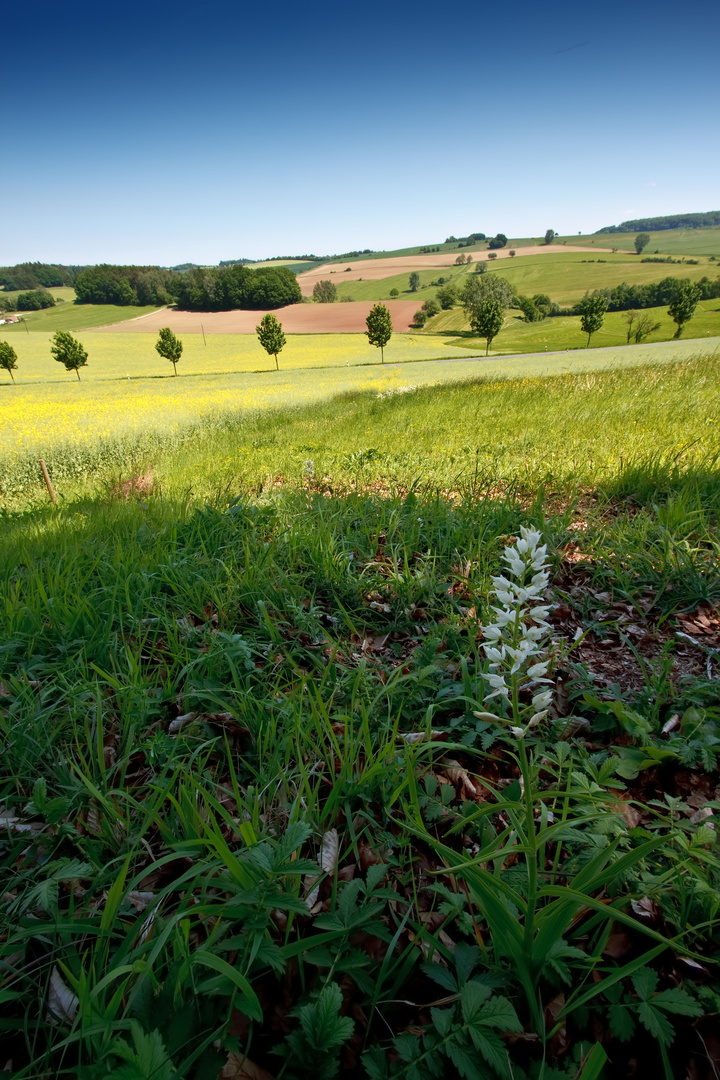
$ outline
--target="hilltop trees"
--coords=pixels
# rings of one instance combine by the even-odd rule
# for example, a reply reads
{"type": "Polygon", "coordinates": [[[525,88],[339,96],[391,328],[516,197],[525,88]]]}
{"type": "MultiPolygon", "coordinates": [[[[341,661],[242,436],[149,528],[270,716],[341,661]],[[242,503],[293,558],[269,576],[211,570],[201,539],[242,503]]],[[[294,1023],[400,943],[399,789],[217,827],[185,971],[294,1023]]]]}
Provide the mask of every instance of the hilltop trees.
{"type": "Polygon", "coordinates": [[[176,287],[178,307],[185,310],[204,311],[219,311],[235,309],[256,310],[275,309],[302,301],[302,294],[295,275],[286,267],[262,267],[255,270],[239,264],[215,268],[197,268],[184,275],[179,275],[176,287]]]}
{"type": "Polygon", "coordinates": [[[56,331],[53,338],[53,343],[50,350],[56,361],[62,363],[68,372],[75,370],[79,382],[80,381],[79,368],[87,365],[88,354],[79,341],[75,339],[68,332],[56,331]]]}
{"type": "Polygon", "coordinates": [[[383,303],[376,303],[366,318],[367,334],[370,344],[381,348],[381,363],[384,363],[384,348],[390,339],[393,331],[390,313],[383,303]]]}
{"type": "Polygon", "coordinates": [[[635,249],[637,254],[640,255],[650,241],[651,238],[649,233],[645,232],[642,232],[636,235],[634,242],[635,249]]]}
{"type": "Polygon", "coordinates": [[[174,369],[174,375],[177,376],[176,364],[180,359],[183,349],[182,341],[172,332],[170,328],[166,327],[159,330],[159,335],[158,340],[155,345],[156,350],[160,356],[172,362],[174,369]]]}
{"type": "Polygon", "coordinates": [[[337,286],[332,282],[328,280],[320,280],[315,285],[313,289],[313,298],[316,302],[323,303],[328,303],[335,302],[337,298],[337,286]]]}
{"type": "Polygon", "coordinates": [[[260,324],[256,328],[257,335],[260,343],[267,353],[274,356],[276,364],[276,370],[279,370],[278,355],[286,343],[286,339],[281,325],[275,316],[271,313],[267,313],[263,317],[260,324]]]}
{"type": "Polygon", "coordinates": [[[680,337],[685,324],[692,319],[701,296],[701,289],[692,282],[684,282],[681,286],[676,297],[668,308],[668,313],[676,324],[677,329],[674,335],[675,340],[680,337]]]}
{"type": "Polygon", "coordinates": [[[498,233],[494,238],[490,239],[487,246],[491,249],[504,248],[507,244],[507,237],[503,233],[498,233]]]}
{"type": "Polygon", "coordinates": [[[591,335],[602,327],[604,320],[604,315],[607,310],[608,302],[605,294],[596,294],[585,299],[583,306],[583,311],[581,317],[581,328],[588,336],[586,347],[589,346],[591,335]]]}
{"type": "Polygon", "coordinates": [[[13,347],[8,342],[0,341],[0,367],[9,373],[13,382],[14,380],[13,370],[17,370],[17,355],[13,347]]]}
{"type": "Polygon", "coordinates": [[[548,229],[545,234],[544,241],[544,245],[551,245],[555,238],[556,234],[553,229],[548,229]]]}

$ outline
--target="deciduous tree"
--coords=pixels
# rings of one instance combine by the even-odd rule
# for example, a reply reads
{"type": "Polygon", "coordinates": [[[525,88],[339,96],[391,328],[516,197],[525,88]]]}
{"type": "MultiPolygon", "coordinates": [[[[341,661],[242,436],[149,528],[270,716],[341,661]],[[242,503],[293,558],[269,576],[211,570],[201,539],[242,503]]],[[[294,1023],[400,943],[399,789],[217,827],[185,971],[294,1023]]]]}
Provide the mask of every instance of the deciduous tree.
{"type": "Polygon", "coordinates": [[[420,286],[420,276],[418,272],[412,272],[409,276],[409,287],[411,292],[417,291],[420,286]]]}
{"type": "Polygon", "coordinates": [[[390,339],[393,329],[390,313],[383,303],[376,303],[366,318],[367,334],[370,344],[381,348],[381,363],[384,363],[384,348],[390,339]]]}
{"type": "Polygon", "coordinates": [[[286,343],[286,339],[281,325],[275,316],[271,313],[267,313],[261,320],[260,324],[256,326],[256,330],[260,343],[267,353],[274,356],[276,364],[276,370],[279,370],[278,355],[286,343]]]}
{"type": "Polygon", "coordinates": [[[591,335],[602,327],[604,320],[604,315],[607,310],[607,298],[602,294],[597,294],[586,298],[583,305],[583,311],[581,317],[581,328],[588,336],[586,347],[589,346],[591,335]]]}
{"type": "Polygon", "coordinates": [[[556,234],[553,229],[548,229],[545,234],[544,241],[544,245],[551,245],[555,238],[556,234]]]}
{"type": "Polygon", "coordinates": [[[174,375],[177,376],[176,364],[180,359],[183,349],[182,341],[172,332],[170,328],[166,327],[159,330],[159,335],[158,340],[155,345],[156,350],[160,356],[172,362],[174,369],[174,375]]]}
{"type": "Polygon", "coordinates": [[[68,372],[74,370],[80,382],[79,368],[87,365],[88,354],[79,341],[73,338],[68,332],[56,331],[53,338],[53,343],[50,350],[56,361],[62,363],[68,372]]]}
{"type": "Polygon", "coordinates": [[[454,287],[450,285],[447,285],[437,291],[436,296],[439,303],[443,310],[447,310],[451,309],[454,303],[456,295],[454,287]]]}
{"type": "Polygon", "coordinates": [[[677,328],[674,338],[676,339],[680,337],[685,324],[692,319],[701,296],[701,290],[693,282],[684,282],[681,286],[676,297],[668,308],[668,313],[676,324],[677,328]]]}
{"type": "Polygon", "coordinates": [[[17,370],[17,355],[13,347],[8,342],[0,341],[0,367],[9,373],[13,382],[14,380],[13,370],[17,370]]]}
{"type": "Polygon", "coordinates": [[[474,333],[486,339],[486,356],[488,355],[491,342],[503,327],[503,308],[499,300],[488,299],[481,302],[477,307],[471,319],[471,327],[474,333]]]}
{"type": "Polygon", "coordinates": [[[316,302],[325,303],[335,302],[337,298],[337,288],[335,284],[328,280],[321,280],[316,283],[313,289],[313,298],[316,302]]]}
{"type": "Polygon", "coordinates": [[[497,300],[503,308],[507,308],[513,303],[515,295],[513,288],[507,280],[498,274],[494,273],[480,276],[476,275],[467,276],[463,290],[462,299],[466,312],[472,320],[474,309],[481,303],[489,299],[497,300]]]}
{"type": "Polygon", "coordinates": [[[643,232],[636,235],[634,242],[636,252],[639,256],[651,240],[650,234],[646,232],[643,232]]]}

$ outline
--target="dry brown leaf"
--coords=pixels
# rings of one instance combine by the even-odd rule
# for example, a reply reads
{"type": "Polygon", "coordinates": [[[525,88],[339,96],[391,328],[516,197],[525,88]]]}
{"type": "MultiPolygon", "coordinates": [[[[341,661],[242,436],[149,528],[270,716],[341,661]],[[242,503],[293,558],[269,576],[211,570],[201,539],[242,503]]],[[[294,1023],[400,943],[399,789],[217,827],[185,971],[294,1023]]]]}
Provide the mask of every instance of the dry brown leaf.
{"type": "Polygon", "coordinates": [[[243,1055],[230,1052],[225,1064],[217,1080],[273,1080],[272,1074],[243,1055]]]}

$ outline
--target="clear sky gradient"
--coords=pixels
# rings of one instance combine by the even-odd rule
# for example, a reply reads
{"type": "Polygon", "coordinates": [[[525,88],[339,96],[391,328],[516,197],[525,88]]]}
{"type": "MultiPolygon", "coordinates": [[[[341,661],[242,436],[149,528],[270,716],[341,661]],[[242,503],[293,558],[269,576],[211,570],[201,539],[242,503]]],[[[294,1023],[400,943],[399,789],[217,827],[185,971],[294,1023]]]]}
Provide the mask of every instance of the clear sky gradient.
{"type": "Polygon", "coordinates": [[[359,248],[387,249],[480,231],[518,236],[586,232],[632,217],[720,209],[720,5],[717,0],[575,3],[404,3],[280,2],[265,4],[152,0],[136,5],[37,2],[6,20],[0,76],[3,123],[0,150],[0,266],[26,260],[173,264],[286,254],[326,254],[359,248]]]}

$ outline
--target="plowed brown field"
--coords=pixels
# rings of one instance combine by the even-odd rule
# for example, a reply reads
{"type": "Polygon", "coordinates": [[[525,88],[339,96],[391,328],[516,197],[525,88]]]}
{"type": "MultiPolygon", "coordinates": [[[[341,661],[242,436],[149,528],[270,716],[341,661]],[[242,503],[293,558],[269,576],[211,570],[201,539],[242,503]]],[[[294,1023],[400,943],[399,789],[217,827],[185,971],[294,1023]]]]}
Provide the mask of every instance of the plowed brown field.
{"type": "MultiPolygon", "coordinates": [[[[334,278],[337,285],[343,280],[378,280],[401,273],[438,267],[450,267],[455,265],[455,255],[451,252],[446,252],[419,256],[404,256],[343,262],[335,264],[325,264],[297,276],[303,295],[311,295],[316,281],[334,278]]],[[[509,251],[516,250],[516,256],[555,254],[566,252],[596,252],[606,250],[595,246],[553,245],[531,245],[515,249],[503,248],[495,252],[498,258],[510,258],[509,251]]],[[[490,251],[471,252],[474,262],[487,261],[490,251]]]]}
{"type": "MultiPolygon", "coordinates": [[[[206,313],[188,312],[165,308],[144,316],[109,326],[93,328],[99,331],[154,333],[163,327],[168,327],[176,333],[235,334],[254,334],[257,326],[265,312],[240,310],[206,313]]],[[[367,315],[374,304],[371,300],[350,303],[312,304],[298,304],[279,309],[274,312],[286,333],[342,333],[365,332],[367,315]]],[[[395,332],[404,332],[408,330],[418,307],[418,300],[387,301],[395,332]]]]}

